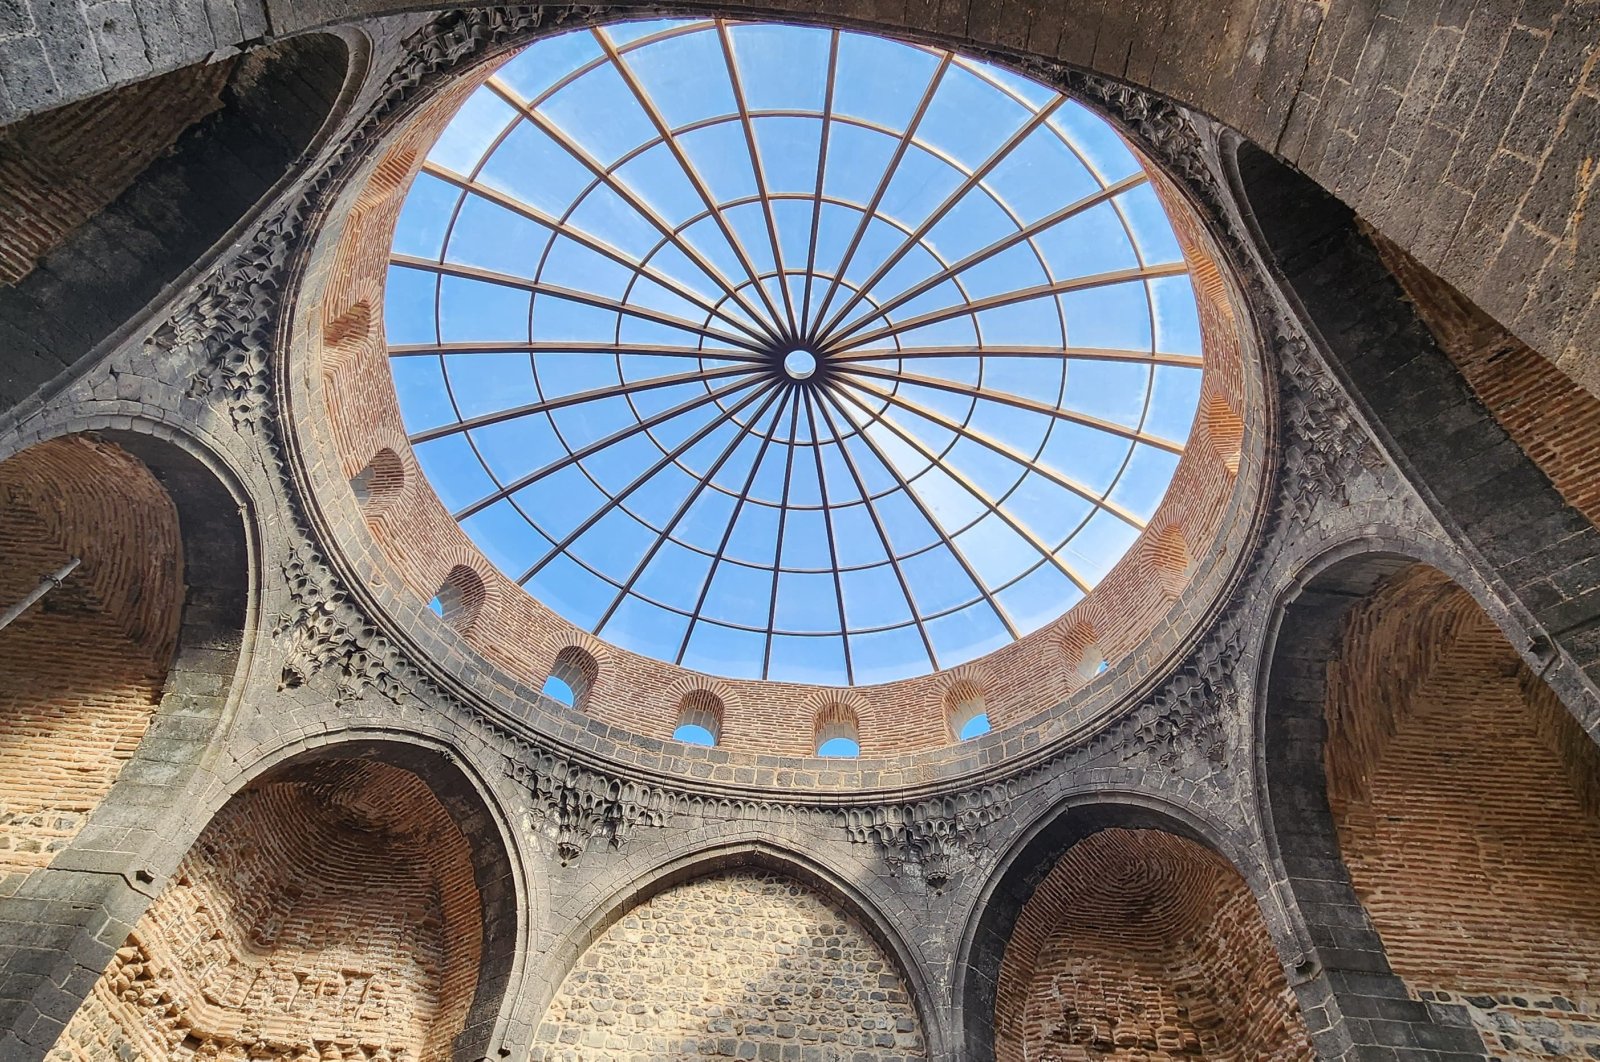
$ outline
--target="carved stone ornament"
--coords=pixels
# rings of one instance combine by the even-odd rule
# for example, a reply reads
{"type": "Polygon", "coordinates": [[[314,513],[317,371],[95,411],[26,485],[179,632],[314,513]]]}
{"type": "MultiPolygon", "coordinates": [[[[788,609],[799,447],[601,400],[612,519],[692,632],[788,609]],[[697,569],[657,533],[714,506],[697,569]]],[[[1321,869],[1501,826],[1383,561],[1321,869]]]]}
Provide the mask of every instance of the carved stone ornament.
{"type": "Polygon", "coordinates": [[[284,654],[279,689],[299,687],[320,673],[330,672],[335,676],[336,698],[341,703],[359,699],[372,689],[397,704],[415,680],[415,670],[389,638],[385,637],[350,599],[331,570],[307,543],[292,547],[283,569],[291,603],[274,630],[274,638],[282,644],[284,654]]]}
{"type": "Polygon", "coordinates": [[[624,781],[569,764],[556,762],[522,772],[521,780],[532,797],[525,824],[526,831],[535,838],[565,866],[577,860],[596,841],[609,850],[620,849],[636,827],[664,827],[671,814],[671,797],[657,788],[624,781]]]}
{"type": "Polygon", "coordinates": [[[1233,714],[1239,701],[1235,670],[1240,658],[1241,636],[1238,623],[1229,622],[1217,633],[1206,639],[1194,654],[1180,666],[1162,690],[1141,707],[1127,740],[1126,757],[1145,757],[1156,764],[1170,769],[1180,765],[1185,753],[1193,749],[1210,764],[1225,765],[1229,759],[1223,722],[1233,714]]]}
{"type": "Polygon", "coordinates": [[[898,876],[903,870],[914,870],[928,887],[940,891],[957,871],[976,865],[988,844],[988,829],[1007,816],[1015,794],[1008,782],[910,804],[854,808],[843,811],[844,827],[852,842],[874,844],[893,873],[898,876]]]}

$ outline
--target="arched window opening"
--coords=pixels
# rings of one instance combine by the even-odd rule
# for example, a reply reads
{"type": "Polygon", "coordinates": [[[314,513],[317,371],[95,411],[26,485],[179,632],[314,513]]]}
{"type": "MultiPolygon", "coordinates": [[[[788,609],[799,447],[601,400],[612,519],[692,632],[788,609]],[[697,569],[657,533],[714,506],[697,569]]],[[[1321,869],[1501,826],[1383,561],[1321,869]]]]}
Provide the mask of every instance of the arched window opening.
{"type": "Polygon", "coordinates": [[[1078,657],[1078,677],[1085,681],[1089,681],[1099,677],[1110,670],[1110,662],[1106,655],[1099,646],[1098,642],[1083,649],[1083,656],[1078,657]]]}
{"type": "Polygon", "coordinates": [[[945,692],[943,698],[946,719],[951,733],[958,740],[966,740],[987,733],[990,728],[987,712],[987,703],[981,686],[973,680],[961,679],[952,684],[945,692]]]}
{"type": "Polygon", "coordinates": [[[542,687],[542,694],[569,707],[576,707],[576,693],[566,681],[553,674],[547,677],[542,687]]]}
{"type": "Polygon", "coordinates": [[[991,729],[989,718],[986,712],[982,712],[973,716],[964,723],[958,733],[958,738],[963,741],[972,739],[989,733],[991,729]]]}
{"type": "Polygon", "coordinates": [[[1232,477],[1237,475],[1242,455],[1244,432],[1243,420],[1225,395],[1216,387],[1203,393],[1198,417],[1201,431],[1212,452],[1232,477]]]}
{"type": "Polygon", "coordinates": [[[55,1052],[71,1058],[143,1058],[163,1062],[194,1058],[386,1058],[444,1062],[452,1057],[452,1042],[465,1029],[477,990],[485,946],[483,900],[469,840],[435,792],[413,772],[371,760],[332,759],[290,768],[253,783],[228,802],[207,825],[61,1035],[55,1052]],[[247,986],[286,983],[300,991],[246,991],[247,986]]]}
{"type": "Polygon", "coordinates": [[[585,707],[599,674],[598,664],[592,654],[575,646],[567,646],[558,653],[543,687],[544,695],[581,712],[585,707]]]}
{"type": "Polygon", "coordinates": [[[708,690],[698,689],[689,691],[680,699],[674,738],[685,743],[706,746],[716,746],[720,737],[723,714],[723,704],[720,697],[708,690]]]}
{"type": "Polygon", "coordinates": [[[436,595],[430,602],[430,608],[450,625],[464,631],[470,628],[482,611],[486,595],[486,589],[482,577],[472,569],[458,564],[450,570],[436,595]]]}
{"type": "Polygon", "coordinates": [[[404,488],[406,480],[404,465],[401,459],[393,449],[385,447],[378,450],[363,469],[351,481],[351,487],[358,503],[368,515],[374,515],[385,508],[400,495],[404,488]]]}
{"type": "Polygon", "coordinates": [[[847,705],[835,703],[826,706],[817,713],[814,731],[816,754],[820,756],[846,758],[860,756],[859,722],[855,711],[847,705]]]}
{"type": "Polygon", "coordinates": [[[707,728],[696,724],[686,723],[679,725],[674,732],[674,738],[682,743],[713,748],[717,743],[715,734],[707,728]]]}
{"type": "Polygon", "coordinates": [[[1063,633],[1058,645],[1065,665],[1066,684],[1069,691],[1076,691],[1109,669],[1109,659],[1095,628],[1089,622],[1080,621],[1072,623],[1063,633]]]}

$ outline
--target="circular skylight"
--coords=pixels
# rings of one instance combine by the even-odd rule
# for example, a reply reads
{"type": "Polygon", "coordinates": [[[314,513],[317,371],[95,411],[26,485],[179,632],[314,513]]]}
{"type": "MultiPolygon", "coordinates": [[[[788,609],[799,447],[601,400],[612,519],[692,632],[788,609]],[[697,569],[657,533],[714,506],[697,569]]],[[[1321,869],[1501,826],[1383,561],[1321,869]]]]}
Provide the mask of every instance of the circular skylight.
{"type": "Polygon", "coordinates": [[[839,685],[903,679],[973,659],[1051,622],[1080,600],[1136,540],[1167,488],[1194,416],[1201,374],[1201,341],[1187,264],[1141,164],[1102,120],[1052,89],[957,54],[846,31],[715,20],[630,22],[548,38],[518,53],[468,99],[435,144],[409,193],[394,236],[385,302],[390,359],[403,417],[424,474],[467,534],[504,573],[561,616],[621,647],[709,674],[839,685]]]}

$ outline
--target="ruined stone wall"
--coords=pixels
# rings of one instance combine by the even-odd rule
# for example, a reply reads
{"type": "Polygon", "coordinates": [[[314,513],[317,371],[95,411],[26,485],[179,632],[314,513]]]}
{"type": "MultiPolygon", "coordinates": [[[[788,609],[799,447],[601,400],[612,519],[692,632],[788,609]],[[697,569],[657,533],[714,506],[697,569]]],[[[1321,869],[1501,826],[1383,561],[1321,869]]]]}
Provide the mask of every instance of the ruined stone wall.
{"type": "Polygon", "coordinates": [[[1494,1057],[1591,1059],[1600,1053],[1600,912],[1600,756],[1572,719],[1467,594],[1433,569],[1417,566],[1396,575],[1347,618],[1343,655],[1329,666],[1329,799],[1350,879],[1381,936],[1393,967],[1418,997],[1465,1004],[1494,1057]]]}
{"type": "Polygon", "coordinates": [[[129,937],[49,1056],[55,1062],[188,1062],[192,1059],[340,1060],[344,1062],[426,1062],[451,1058],[451,1039],[462,1029],[476,985],[482,941],[481,909],[466,840],[426,785],[412,773],[378,763],[336,760],[244,791],[216,816],[129,937]]]}
{"type": "Polygon", "coordinates": [[[752,1059],[870,1062],[906,1062],[927,1057],[922,1032],[902,976],[861,925],[829,901],[792,880],[771,872],[745,871],[688,882],[665,891],[621,917],[585,953],[567,977],[539,1027],[533,1062],[640,1062],[711,1055],[752,1059]]]}
{"type": "Polygon", "coordinates": [[[156,710],[176,642],[183,587],[176,513],[169,497],[144,465],[117,448],[79,436],[43,443],[0,465],[0,609],[18,602],[73,556],[83,561],[60,585],[0,633],[0,876],[45,866],[82,828],[140,742],[156,710]]]}
{"type": "Polygon", "coordinates": [[[1154,830],[1108,829],[1079,842],[1062,857],[1024,907],[1007,948],[996,1001],[997,1058],[1005,1062],[1104,1059],[1174,1060],[1191,1058],[1305,1060],[1313,1057],[1308,1037],[1253,896],[1242,879],[1221,857],[1186,839],[1154,830]]]}

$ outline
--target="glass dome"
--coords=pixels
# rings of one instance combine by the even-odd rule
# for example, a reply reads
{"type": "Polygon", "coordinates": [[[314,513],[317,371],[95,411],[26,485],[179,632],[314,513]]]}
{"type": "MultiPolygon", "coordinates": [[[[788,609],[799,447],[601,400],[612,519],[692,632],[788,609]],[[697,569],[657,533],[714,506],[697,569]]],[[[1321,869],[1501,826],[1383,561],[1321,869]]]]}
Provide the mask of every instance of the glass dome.
{"type": "Polygon", "coordinates": [[[422,470],[465,532],[499,568],[560,616],[626,650],[717,675],[847,686],[907,678],[970,660],[1044,626],[1078,602],[1133,544],[1166,491],[1194,416],[1202,367],[1200,331],[1185,257],[1142,165],[1104,121],[1054,90],[955,53],[840,30],[716,20],[627,22],[548,38],[520,51],[467,100],[436,142],[408,194],[392,244],[384,307],[390,362],[404,420],[422,470]]]}

